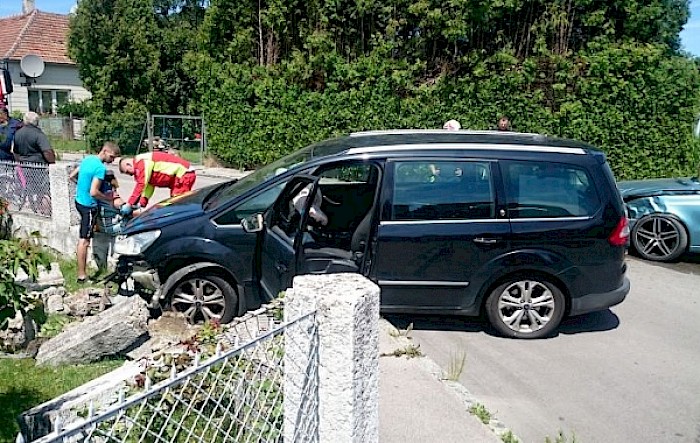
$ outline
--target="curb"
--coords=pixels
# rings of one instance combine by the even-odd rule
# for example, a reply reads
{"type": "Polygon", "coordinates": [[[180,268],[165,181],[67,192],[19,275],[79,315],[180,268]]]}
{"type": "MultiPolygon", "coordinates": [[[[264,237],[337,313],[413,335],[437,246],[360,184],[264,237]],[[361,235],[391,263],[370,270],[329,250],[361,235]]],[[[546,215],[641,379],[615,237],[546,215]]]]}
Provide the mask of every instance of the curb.
{"type": "MultiPolygon", "coordinates": [[[[421,356],[416,358],[422,368],[433,377],[440,382],[460,400],[464,404],[466,413],[477,420],[479,419],[470,412],[471,407],[481,403],[470,392],[465,386],[458,382],[445,379],[444,376],[445,371],[433,360],[423,353],[421,356]]],[[[410,345],[415,346],[415,343],[406,335],[402,335],[401,331],[388,321],[380,316],[380,330],[386,332],[389,336],[398,346],[403,348],[410,345]]],[[[506,433],[510,432],[515,441],[522,442],[505,424],[495,417],[495,413],[491,413],[491,418],[488,424],[482,424],[490,429],[490,430],[500,441],[506,433]]]]}

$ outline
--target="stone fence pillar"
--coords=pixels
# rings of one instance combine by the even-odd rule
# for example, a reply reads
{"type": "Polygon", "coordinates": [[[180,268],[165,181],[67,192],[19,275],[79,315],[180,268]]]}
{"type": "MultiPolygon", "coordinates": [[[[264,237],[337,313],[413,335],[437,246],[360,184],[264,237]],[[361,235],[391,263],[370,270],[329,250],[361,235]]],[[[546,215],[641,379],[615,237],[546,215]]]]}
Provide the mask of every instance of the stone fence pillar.
{"type": "Polygon", "coordinates": [[[52,220],[57,232],[66,232],[69,230],[71,221],[71,203],[70,188],[73,186],[69,179],[69,173],[71,164],[63,162],[49,165],[50,190],[51,196],[51,207],[52,211],[51,216],[52,220]]]}
{"type": "Polygon", "coordinates": [[[300,276],[295,278],[291,289],[287,290],[285,298],[285,321],[291,321],[307,313],[316,311],[317,339],[304,328],[289,328],[285,338],[284,436],[286,443],[298,441],[311,441],[341,443],[373,443],[379,440],[378,390],[379,381],[379,287],[359,274],[341,274],[300,276]],[[314,358],[313,351],[317,349],[318,365],[318,395],[316,404],[313,389],[307,389],[313,382],[306,379],[314,358]],[[308,430],[299,429],[300,423],[308,423],[308,414],[318,414],[318,436],[308,435],[308,430]]]}

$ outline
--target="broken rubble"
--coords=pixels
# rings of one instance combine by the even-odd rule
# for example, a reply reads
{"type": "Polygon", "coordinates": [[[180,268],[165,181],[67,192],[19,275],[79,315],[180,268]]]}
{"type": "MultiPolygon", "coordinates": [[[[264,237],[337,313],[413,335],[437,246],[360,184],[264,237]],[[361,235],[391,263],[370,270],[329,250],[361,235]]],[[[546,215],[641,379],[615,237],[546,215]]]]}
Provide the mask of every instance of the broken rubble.
{"type": "Polygon", "coordinates": [[[15,317],[9,320],[6,328],[0,330],[0,344],[3,350],[16,351],[25,347],[30,341],[34,339],[37,333],[37,326],[35,321],[28,315],[24,315],[19,311],[17,311],[15,317]]]}
{"type": "Polygon", "coordinates": [[[52,286],[60,286],[64,285],[65,281],[58,263],[52,262],[48,270],[41,266],[39,266],[39,275],[36,281],[32,281],[26,273],[20,268],[15,277],[15,281],[19,284],[23,286],[29,291],[42,291],[52,286]]]}

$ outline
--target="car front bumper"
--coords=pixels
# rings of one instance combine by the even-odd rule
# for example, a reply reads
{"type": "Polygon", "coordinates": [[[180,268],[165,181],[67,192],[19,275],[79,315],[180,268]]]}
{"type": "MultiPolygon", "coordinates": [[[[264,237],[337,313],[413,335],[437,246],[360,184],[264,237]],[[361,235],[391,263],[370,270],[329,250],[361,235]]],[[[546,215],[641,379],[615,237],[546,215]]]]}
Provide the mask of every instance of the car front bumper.
{"type": "Polygon", "coordinates": [[[141,258],[130,256],[120,256],[117,264],[116,271],[112,280],[118,283],[119,291],[119,295],[139,295],[149,303],[149,307],[154,309],[160,307],[161,291],[161,282],[157,270],[153,268],[150,264],[141,258]]]}

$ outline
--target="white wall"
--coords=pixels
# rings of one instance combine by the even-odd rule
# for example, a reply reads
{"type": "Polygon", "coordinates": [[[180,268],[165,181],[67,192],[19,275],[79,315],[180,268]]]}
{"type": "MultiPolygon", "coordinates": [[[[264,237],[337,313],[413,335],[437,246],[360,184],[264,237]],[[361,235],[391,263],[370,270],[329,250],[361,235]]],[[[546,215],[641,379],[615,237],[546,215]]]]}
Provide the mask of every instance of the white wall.
{"type": "Polygon", "coordinates": [[[10,111],[18,111],[23,113],[29,111],[28,94],[28,89],[53,90],[70,90],[72,101],[81,101],[90,97],[90,93],[82,86],[82,82],[79,77],[77,65],[67,65],[46,63],[43,75],[37,78],[35,82],[28,88],[19,84],[26,80],[20,76],[21,72],[18,61],[9,61],[9,69],[15,91],[8,98],[8,103],[10,111]]]}

